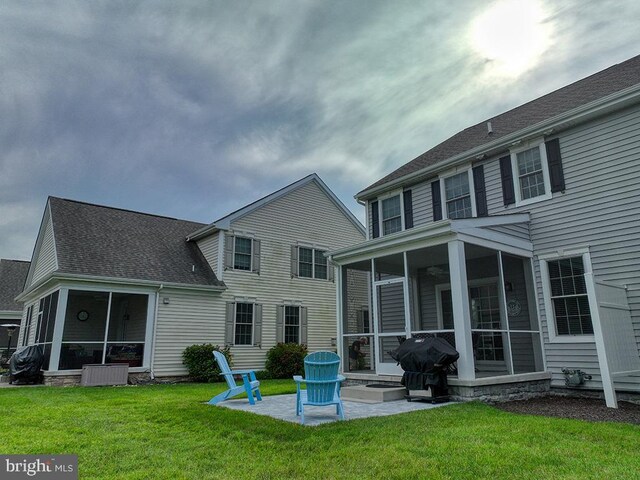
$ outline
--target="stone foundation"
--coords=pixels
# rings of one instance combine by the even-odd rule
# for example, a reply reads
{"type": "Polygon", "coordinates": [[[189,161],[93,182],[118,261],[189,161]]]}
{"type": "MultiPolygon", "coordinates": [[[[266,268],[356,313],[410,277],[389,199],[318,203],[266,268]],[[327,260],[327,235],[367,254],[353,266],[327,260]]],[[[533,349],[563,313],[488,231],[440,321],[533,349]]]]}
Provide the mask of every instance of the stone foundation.
{"type": "MultiPolygon", "coordinates": [[[[64,387],[71,386],[80,386],[81,378],[81,374],[57,375],[50,375],[44,374],[44,386],[51,386],[64,387]]],[[[150,373],[148,372],[140,372],[138,373],[129,373],[128,378],[128,385],[134,385],[151,382],[150,373]]]]}
{"type": "Polygon", "coordinates": [[[502,401],[521,400],[548,395],[550,391],[550,382],[547,378],[543,380],[527,381],[489,385],[476,385],[472,386],[462,385],[449,385],[449,392],[452,400],[457,401],[492,401],[490,402],[502,401]]]}

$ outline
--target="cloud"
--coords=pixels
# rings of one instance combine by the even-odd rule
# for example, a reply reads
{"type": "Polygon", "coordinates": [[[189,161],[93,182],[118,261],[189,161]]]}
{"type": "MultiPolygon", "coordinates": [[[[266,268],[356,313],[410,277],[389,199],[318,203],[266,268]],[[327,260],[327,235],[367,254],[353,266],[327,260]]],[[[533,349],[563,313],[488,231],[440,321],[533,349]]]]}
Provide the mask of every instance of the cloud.
{"type": "Polygon", "coordinates": [[[550,47],[541,54],[540,62],[513,79],[496,76],[494,65],[476,52],[468,39],[473,20],[493,5],[470,1],[416,3],[354,0],[349,2],[285,1],[262,2],[3,2],[0,6],[0,157],[0,213],[11,220],[0,221],[0,257],[25,256],[32,248],[47,194],[208,222],[315,170],[362,219],[362,212],[351,197],[356,192],[461,129],[633,55],[639,36],[633,21],[640,13],[637,2],[539,2],[545,13],[544,23],[553,33],[550,47]]]}

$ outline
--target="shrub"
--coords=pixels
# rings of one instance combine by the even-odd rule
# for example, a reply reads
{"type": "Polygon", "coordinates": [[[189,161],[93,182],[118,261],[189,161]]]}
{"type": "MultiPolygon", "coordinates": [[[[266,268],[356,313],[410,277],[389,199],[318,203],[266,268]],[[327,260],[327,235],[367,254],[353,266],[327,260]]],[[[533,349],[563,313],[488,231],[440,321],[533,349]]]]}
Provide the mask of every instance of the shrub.
{"type": "Polygon", "coordinates": [[[300,375],[304,373],[304,359],[308,352],[306,345],[302,345],[293,343],[278,343],[267,352],[265,368],[271,378],[290,378],[294,375],[300,375]]]}
{"type": "Polygon", "coordinates": [[[226,358],[230,366],[232,365],[232,357],[229,346],[221,347],[217,345],[207,344],[201,344],[199,345],[193,345],[186,348],[183,353],[183,364],[187,367],[191,380],[198,382],[212,382],[221,381],[220,372],[218,365],[213,356],[213,350],[222,352],[226,358]]]}

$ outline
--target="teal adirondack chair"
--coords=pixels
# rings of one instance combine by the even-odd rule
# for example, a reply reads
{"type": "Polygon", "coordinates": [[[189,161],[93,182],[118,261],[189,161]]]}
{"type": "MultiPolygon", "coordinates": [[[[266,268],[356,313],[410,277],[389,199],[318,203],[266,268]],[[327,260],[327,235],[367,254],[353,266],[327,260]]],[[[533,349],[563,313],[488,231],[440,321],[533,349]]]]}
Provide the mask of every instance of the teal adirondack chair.
{"type": "Polygon", "coordinates": [[[344,415],[342,402],[340,398],[340,383],[345,380],[344,376],[338,374],[340,362],[340,357],[332,352],[320,351],[309,354],[304,359],[305,375],[304,380],[301,375],[292,377],[296,383],[297,389],[296,415],[301,416],[301,423],[304,424],[304,405],[321,406],[326,406],[335,405],[337,414],[342,421],[344,419],[344,415]],[[303,382],[307,387],[305,391],[301,387],[303,382]]]}
{"type": "Polygon", "coordinates": [[[213,354],[226,381],[229,387],[228,390],[213,397],[208,403],[213,405],[245,392],[247,393],[248,399],[251,405],[255,405],[253,391],[258,401],[262,400],[261,394],[259,389],[260,383],[257,379],[253,370],[231,370],[225,357],[221,352],[213,351],[213,354]],[[237,386],[234,375],[241,375],[243,380],[243,386],[237,386]]]}

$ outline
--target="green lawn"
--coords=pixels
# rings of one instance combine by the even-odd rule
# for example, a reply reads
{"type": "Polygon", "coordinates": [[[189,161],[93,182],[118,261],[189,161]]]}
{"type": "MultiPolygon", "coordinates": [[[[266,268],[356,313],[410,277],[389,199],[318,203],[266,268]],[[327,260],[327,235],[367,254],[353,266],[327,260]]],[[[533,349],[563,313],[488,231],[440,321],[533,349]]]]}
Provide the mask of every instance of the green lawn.
{"type": "MultiPolygon", "coordinates": [[[[597,479],[640,478],[640,427],[624,424],[598,423],[515,415],[478,403],[458,405],[394,416],[334,423],[317,427],[303,427],[256,415],[210,406],[203,403],[223,389],[222,385],[187,384],[112,388],[40,388],[0,389],[2,453],[28,454],[45,453],[71,453],[80,455],[80,478],[126,479],[283,478],[402,478],[457,479],[502,478],[537,479],[548,478],[597,479]]],[[[295,385],[290,381],[265,381],[262,388],[263,394],[293,393],[295,385]]]]}

